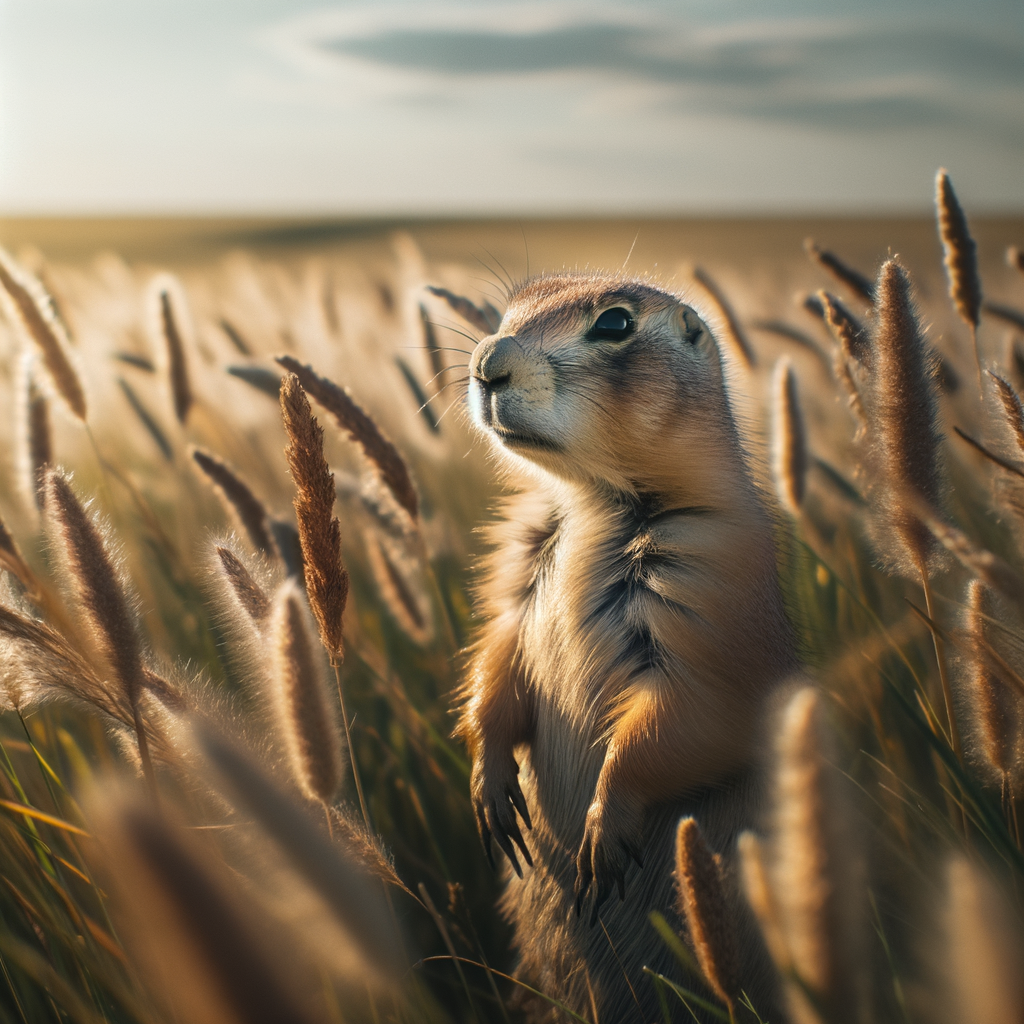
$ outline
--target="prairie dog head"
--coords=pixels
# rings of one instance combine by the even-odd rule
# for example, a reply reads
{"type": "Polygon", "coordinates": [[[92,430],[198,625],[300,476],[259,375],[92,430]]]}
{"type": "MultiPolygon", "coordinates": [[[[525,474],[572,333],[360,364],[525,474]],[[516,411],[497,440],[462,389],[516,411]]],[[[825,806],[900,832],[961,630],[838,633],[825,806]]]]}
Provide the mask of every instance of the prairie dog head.
{"type": "Polygon", "coordinates": [[[621,488],[658,486],[707,454],[709,444],[732,436],[718,349],[709,330],[695,311],[675,296],[648,285],[624,278],[567,274],[531,280],[514,293],[497,333],[479,342],[470,360],[470,409],[476,424],[494,440],[501,453],[514,461],[525,460],[562,479],[602,481],[621,488]]]}

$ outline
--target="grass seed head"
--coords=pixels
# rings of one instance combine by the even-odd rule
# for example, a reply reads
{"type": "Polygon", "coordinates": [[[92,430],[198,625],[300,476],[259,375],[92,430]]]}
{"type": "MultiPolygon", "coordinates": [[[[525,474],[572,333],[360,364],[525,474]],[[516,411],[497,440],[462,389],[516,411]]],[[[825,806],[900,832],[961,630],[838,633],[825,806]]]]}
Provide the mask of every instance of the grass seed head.
{"type": "Polygon", "coordinates": [[[269,530],[267,510],[246,483],[225,462],[197,447],[192,450],[193,460],[213,484],[230,509],[234,512],[253,546],[271,557],[278,554],[269,530]]]}
{"type": "Polygon", "coordinates": [[[822,267],[870,306],[875,300],[875,284],[866,276],[852,267],[831,251],[822,249],[812,238],[807,238],[803,244],[810,259],[822,267]]]}
{"type": "Polygon", "coordinates": [[[58,470],[52,470],[47,479],[45,510],[62,542],[65,564],[72,588],[89,624],[93,642],[113,672],[131,706],[142,765],[147,777],[152,780],[147,739],[141,716],[140,696],[146,680],[142,645],[126,583],[111,557],[99,527],[75,494],[69,479],[58,470]]]}
{"type": "Polygon", "coordinates": [[[1006,251],[1006,262],[1008,266],[1024,274],[1024,250],[1017,246],[1009,246],[1006,251]]]}
{"type": "Polygon", "coordinates": [[[167,275],[160,275],[152,285],[156,306],[155,315],[157,339],[165,355],[175,414],[180,423],[185,424],[194,399],[182,329],[182,315],[175,307],[177,302],[184,301],[178,294],[179,290],[167,275]]]}
{"type": "Polygon", "coordinates": [[[216,546],[216,552],[220,569],[238,603],[254,623],[262,623],[266,618],[270,609],[270,601],[244,564],[230,549],[223,546],[216,546]]]}
{"type": "Polygon", "coordinates": [[[979,325],[982,300],[982,291],[977,262],[976,245],[970,233],[965,214],[957,198],[948,174],[945,169],[939,169],[936,178],[936,205],[939,231],[944,251],[944,259],[949,286],[950,296],[960,317],[974,329],[979,325]]]}
{"type": "Polygon", "coordinates": [[[895,259],[889,259],[881,268],[877,288],[877,318],[874,341],[874,363],[869,380],[869,433],[875,457],[874,475],[880,498],[873,524],[877,546],[895,569],[918,581],[936,547],[931,534],[902,497],[908,493],[937,513],[942,505],[942,474],[932,362],[920,328],[907,273],[895,259]]]}
{"type": "Polygon", "coordinates": [[[808,461],[806,437],[802,413],[800,408],[796,378],[790,360],[785,357],[778,361],[773,378],[773,460],[776,489],[783,506],[791,515],[799,516],[805,496],[808,461]]]}
{"type": "Polygon", "coordinates": [[[294,504],[303,560],[306,589],[321,639],[334,663],[341,658],[343,650],[342,621],[349,591],[349,576],[341,560],[339,520],[332,515],[335,499],[334,480],[324,456],[322,428],[312,413],[305,393],[296,374],[287,374],[282,383],[280,401],[289,442],[286,453],[296,490],[294,504]]]}
{"type": "Polygon", "coordinates": [[[756,355],[730,303],[716,282],[703,268],[695,267],[692,273],[694,280],[701,286],[711,299],[723,321],[727,338],[748,368],[753,368],[757,362],[756,355]]]}
{"type": "Polygon", "coordinates": [[[407,465],[396,447],[383,436],[376,424],[353,400],[348,392],[290,356],[277,357],[278,363],[297,377],[304,390],[333,415],[338,424],[360,445],[365,455],[375,466],[397,502],[415,521],[418,517],[418,499],[407,465]]]}
{"type": "Polygon", "coordinates": [[[54,313],[52,303],[40,284],[19,267],[4,250],[0,248],[0,296],[11,321],[19,327],[26,339],[38,347],[55,388],[73,414],[84,423],[87,416],[87,404],[81,380],[68,353],[69,340],[61,323],[54,313]]]}
{"type": "Polygon", "coordinates": [[[309,799],[331,805],[340,785],[342,768],[340,736],[335,711],[327,690],[319,654],[312,636],[301,593],[292,581],[282,585],[275,597],[269,625],[266,633],[272,666],[272,689],[274,704],[296,783],[309,799]]]}
{"type": "Polygon", "coordinates": [[[479,307],[469,299],[441,287],[427,286],[428,292],[444,300],[448,306],[468,323],[484,335],[488,335],[497,330],[498,325],[487,309],[479,307]]]}
{"type": "Polygon", "coordinates": [[[996,390],[1004,411],[1005,420],[1018,449],[1018,456],[1024,456],[1024,408],[1016,391],[1006,380],[993,372],[989,371],[989,375],[995,384],[996,390]]]}
{"type": "Polygon", "coordinates": [[[719,868],[694,818],[686,817],[679,822],[676,839],[676,875],[680,896],[680,910],[686,920],[691,944],[705,979],[718,997],[732,1010],[740,995],[739,952],[732,911],[726,900],[719,868]]]}

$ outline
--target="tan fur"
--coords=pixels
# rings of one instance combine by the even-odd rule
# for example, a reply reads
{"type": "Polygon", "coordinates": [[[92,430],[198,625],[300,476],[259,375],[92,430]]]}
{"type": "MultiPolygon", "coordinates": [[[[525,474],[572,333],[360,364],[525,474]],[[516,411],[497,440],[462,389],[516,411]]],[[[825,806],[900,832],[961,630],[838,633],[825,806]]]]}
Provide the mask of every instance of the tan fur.
{"type": "MultiPolygon", "coordinates": [[[[674,826],[684,813],[696,816],[711,848],[725,854],[728,876],[737,834],[757,816],[759,731],[773,687],[795,668],[794,643],[777,583],[771,519],[750,477],[727,399],[719,351],[705,323],[680,299],[648,285],[620,277],[564,275],[533,280],[514,292],[497,334],[481,341],[470,362],[472,412],[519,490],[496,527],[480,595],[484,624],[469,671],[460,728],[473,756],[472,796],[486,844],[493,838],[520,870],[514,842],[534,866],[509,884],[504,903],[516,927],[523,977],[580,1014],[615,1023],[661,1017],[645,966],[677,976],[680,971],[647,919],[653,909],[676,922],[672,876],[674,826]],[[601,312],[618,307],[630,310],[635,332],[623,341],[586,339],[601,312]],[[522,839],[516,813],[533,831],[522,839]],[[626,902],[604,902],[616,887],[626,902]],[[574,885],[586,912],[574,911],[574,885]]],[[[759,954],[753,946],[744,953],[749,975],[759,954]]]]}

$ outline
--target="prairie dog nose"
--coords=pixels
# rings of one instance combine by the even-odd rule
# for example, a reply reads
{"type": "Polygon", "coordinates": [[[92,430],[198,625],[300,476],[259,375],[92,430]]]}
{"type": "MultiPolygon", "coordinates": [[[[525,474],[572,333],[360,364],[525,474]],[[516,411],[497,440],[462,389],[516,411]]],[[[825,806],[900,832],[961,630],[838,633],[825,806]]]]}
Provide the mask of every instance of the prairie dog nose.
{"type": "Polygon", "coordinates": [[[521,355],[521,349],[514,335],[492,338],[482,342],[474,354],[471,369],[472,376],[489,392],[500,389],[510,383],[515,366],[521,355]]]}

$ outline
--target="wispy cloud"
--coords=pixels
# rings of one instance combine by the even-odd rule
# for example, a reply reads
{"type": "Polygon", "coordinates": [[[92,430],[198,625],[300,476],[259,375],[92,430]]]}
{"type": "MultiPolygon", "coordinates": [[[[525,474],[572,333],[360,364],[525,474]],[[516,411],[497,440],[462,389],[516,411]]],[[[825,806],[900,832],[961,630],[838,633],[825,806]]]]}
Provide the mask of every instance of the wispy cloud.
{"type": "Polygon", "coordinates": [[[364,96],[374,93],[421,103],[426,96],[449,103],[471,97],[474,89],[510,90],[544,81],[551,92],[552,112],[559,106],[559,89],[577,92],[584,79],[592,90],[631,95],[639,105],[789,122],[844,131],[963,125],[974,132],[1020,133],[1024,123],[1024,34],[999,32],[966,19],[938,19],[922,14],[887,18],[820,17],[797,19],[750,19],[709,26],[646,5],[583,5],[555,0],[549,3],[392,5],[368,4],[316,13],[275,26],[265,38],[293,70],[364,96]]]}

